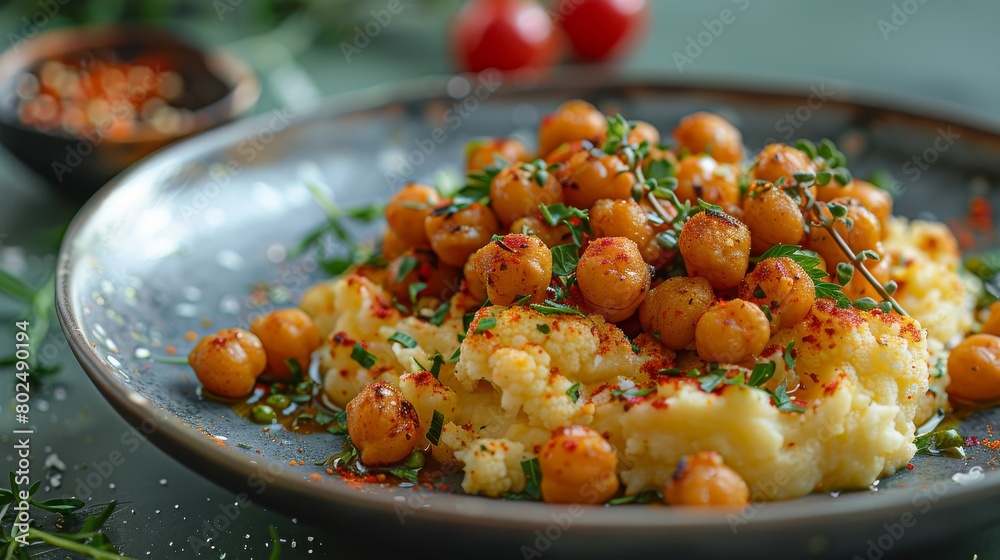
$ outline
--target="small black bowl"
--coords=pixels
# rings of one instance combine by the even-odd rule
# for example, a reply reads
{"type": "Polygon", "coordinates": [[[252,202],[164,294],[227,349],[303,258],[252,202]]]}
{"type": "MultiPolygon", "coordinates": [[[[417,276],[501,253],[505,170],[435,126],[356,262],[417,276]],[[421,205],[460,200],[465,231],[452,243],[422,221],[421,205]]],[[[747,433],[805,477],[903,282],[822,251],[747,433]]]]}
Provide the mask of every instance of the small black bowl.
{"type": "Polygon", "coordinates": [[[49,31],[9,49],[0,56],[0,144],[64,195],[76,201],[85,200],[121,171],[152,152],[179,139],[224,123],[253,106],[260,94],[260,83],[247,64],[226,50],[203,51],[169,30],[138,26],[113,26],[109,27],[71,28],[49,31]],[[125,138],[112,138],[97,132],[88,138],[61,131],[44,131],[21,122],[18,113],[18,83],[24,74],[33,71],[48,60],[78,59],[91,53],[97,59],[106,58],[110,52],[119,62],[129,62],[139,57],[161,60],[181,76],[184,86],[178,108],[187,110],[183,123],[176,131],[166,133],[141,120],[125,138]]]}

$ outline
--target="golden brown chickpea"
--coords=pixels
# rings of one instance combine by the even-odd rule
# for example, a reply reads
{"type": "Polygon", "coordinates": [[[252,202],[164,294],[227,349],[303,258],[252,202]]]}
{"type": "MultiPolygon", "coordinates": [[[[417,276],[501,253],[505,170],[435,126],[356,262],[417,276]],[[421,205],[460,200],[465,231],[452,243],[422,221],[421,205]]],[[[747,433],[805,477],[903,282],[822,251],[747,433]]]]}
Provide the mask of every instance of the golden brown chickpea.
{"type": "Polygon", "coordinates": [[[836,181],[832,181],[827,185],[817,187],[816,196],[817,200],[826,202],[839,198],[852,198],[857,200],[877,217],[881,225],[883,238],[888,234],[889,225],[892,214],[893,202],[891,195],[887,192],[870,183],[855,179],[845,186],[841,186],[836,181]]]}
{"type": "Polygon", "coordinates": [[[740,196],[739,187],[735,169],[729,165],[721,165],[714,159],[707,155],[696,155],[683,158],[678,162],[676,178],[678,182],[675,192],[679,200],[696,203],[698,199],[724,207],[731,204],[738,204],[740,196]]]}
{"type": "MultiPolygon", "coordinates": [[[[856,270],[847,285],[843,286],[843,292],[849,299],[854,300],[865,297],[869,297],[879,301],[881,297],[873,286],[864,277],[860,272],[856,270]]],[[[885,284],[890,278],[889,264],[888,259],[883,257],[880,261],[866,260],[864,263],[866,267],[880,284],[885,284]]],[[[875,250],[881,254],[884,252],[881,247],[880,242],[875,250]]],[[[833,278],[836,273],[835,269],[829,269],[833,278]]]]}
{"type": "Polygon", "coordinates": [[[384,232],[383,242],[381,249],[382,259],[386,262],[390,262],[403,253],[408,247],[406,244],[392,229],[387,227],[384,232]]]}
{"type": "Polygon", "coordinates": [[[480,171],[495,164],[497,156],[511,164],[521,162],[528,161],[531,157],[526,147],[519,140],[499,138],[495,139],[482,139],[469,142],[466,147],[467,172],[480,171]]]}
{"type": "Polygon", "coordinates": [[[622,237],[605,237],[596,239],[589,244],[579,261],[577,269],[577,283],[585,301],[594,311],[602,315],[608,322],[616,322],[624,320],[631,316],[642,302],[649,288],[651,280],[649,269],[636,245],[632,240],[622,237]]]}
{"type": "Polygon", "coordinates": [[[654,126],[647,122],[643,121],[635,121],[632,125],[632,127],[627,136],[628,143],[638,145],[646,141],[650,147],[654,147],[660,143],[661,137],[659,132],[654,126]]]}
{"type": "MultiPolygon", "coordinates": [[[[855,254],[864,250],[877,250],[880,255],[885,252],[881,250],[882,227],[874,214],[864,207],[856,199],[837,198],[830,202],[845,206],[847,210],[846,217],[853,221],[853,225],[849,230],[843,220],[838,220],[834,228],[855,254]]],[[[808,237],[808,248],[820,254],[829,266],[828,270],[834,275],[837,263],[847,261],[847,257],[831,235],[829,231],[821,227],[812,227],[808,237]]],[[[829,218],[830,214],[828,209],[822,208],[824,215],[829,218]]]]}
{"type": "Polygon", "coordinates": [[[774,143],[766,146],[757,156],[750,173],[752,179],[760,180],[775,183],[784,177],[784,186],[798,185],[793,174],[798,173],[816,173],[816,167],[807,154],[793,147],[780,143],[774,143]]]}
{"type": "Polygon", "coordinates": [[[688,275],[705,277],[715,290],[724,290],[736,287],[744,277],[749,264],[751,238],[749,230],[745,225],[729,215],[712,210],[708,210],[694,215],[684,224],[678,240],[679,249],[683,257],[688,275]]]}
{"type": "Polygon", "coordinates": [[[596,237],[625,237],[634,241],[639,248],[646,262],[651,264],[658,261],[663,251],[656,240],[655,233],[643,208],[634,200],[630,198],[622,200],[603,199],[596,202],[591,208],[589,214],[593,231],[596,237]]]}
{"type": "Polygon", "coordinates": [[[251,325],[251,331],[260,341],[267,356],[267,371],[271,376],[282,379],[289,379],[294,373],[285,360],[293,359],[297,361],[302,371],[308,371],[312,353],[322,345],[322,338],[320,332],[306,313],[296,307],[276,310],[255,319],[251,325]]]}
{"type": "Polygon", "coordinates": [[[468,207],[452,213],[432,213],[425,221],[425,229],[431,246],[443,263],[456,267],[462,267],[470,255],[490,241],[493,235],[500,233],[500,225],[494,213],[489,208],[478,203],[474,203],[468,207]]]}
{"type": "Polygon", "coordinates": [[[530,303],[543,303],[552,275],[552,254],[546,245],[537,237],[520,234],[508,234],[501,239],[493,241],[482,248],[474,255],[475,263],[474,267],[485,285],[490,302],[495,305],[509,306],[524,296],[531,296],[530,303]]]}
{"type": "Polygon", "coordinates": [[[721,116],[715,114],[703,112],[697,112],[683,118],[673,132],[673,136],[678,144],[678,151],[685,148],[693,154],[705,153],[710,155],[717,161],[725,163],[740,163],[743,158],[742,136],[738,129],[721,116]]]}
{"type": "Polygon", "coordinates": [[[563,194],[567,203],[578,208],[590,208],[598,199],[626,199],[631,197],[633,187],[636,183],[635,176],[621,159],[611,154],[598,158],[587,152],[578,154],[570,159],[565,170],[558,173],[564,184],[563,194]]]}
{"type": "Polygon", "coordinates": [[[790,328],[804,319],[811,309],[815,299],[815,288],[812,280],[803,268],[791,259],[786,257],[765,259],[757,264],[753,271],[744,278],[739,287],[739,298],[760,306],[766,306],[770,309],[773,325],[778,328],[790,328]]]}
{"type": "Polygon", "coordinates": [[[490,190],[492,210],[505,227],[511,226],[513,222],[522,217],[536,214],[540,203],[548,205],[563,202],[563,187],[552,174],[536,175],[533,170],[526,169],[519,165],[504,168],[496,175],[491,183],[490,190]],[[542,184],[538,183],[539,178],[543,179],[542,184]]]}
{"type": "Polygon", "coordinates": [[[784,189],[775,186],[771,183],[753,183],[750,188],[749,193],[744,201],[743,212],[743,220],[751,232],[751,249],[754,254],[761,254],[777,244],[801,245],[804,231],[803,215],[798,202],[786,193],[784,189]]]}
{"type": "Polygon", "coordinates": [[[364,465],[372,467],[386,465],[402,461],[411,453],[419,436],[420,424],[418,413],[397,388],[384,381],[377,381],[364,388],[346,407],[348,433],[359,454],[360,460],[364,465]]]}
{"type": "Polygon", "coordinates": [[[564,143],[580,140],[593,140],[602,138],[607,132],[607,118],[591,104],[581,100],[571,100],[564,103],[552,113],[542,118],[539,131],[539,154],[548,154],[564,143]]]}
{"type": "Polygon", "coordinates": [[[964,339],[952,351],[948,359],[948,371],[951,381],[947,388],[948,394],[958,400],[970,402],[988,402],[1000,399],[1000,337],[989,334],[975,334],[964,339]]]}
{"type": "Polygon", "coordinates": [[[597,432],[591,428],[575,425],[556,429],[538,457],[542,478],[540,486],[543,500],[547,503],[582,504],[602,504],[612,498],[620,487],[616,471],[618,459],[613,446],[597,432]]]}
{"type": "Polygon", "coordinates": [[[386,219],[389,226],[407,248],[427,244],[428,239],[424,226],[425,220],[432,210],[440,204],[441,199],[436,189],[416,183],[412,183],[405,186],[391,198],[385,209],[386,219]]]}
{"type": "Polygon", "coordinates": [[[465,281],[466,289],[473,298],[484,303],[488,296],[487,289],[482,277],[478,272],[475,265],[477,258],[477,253],[470,256],[463,269],[463,274],[465,281]]]}
{"type": "Polygon", "coordinates": [[[989,308],[989,313],[980,330],[980,333],[1000,336],[1000,301],[991,304],[989,308]]]}
{"type": "Polygon", "coordinates": [[[759,306],[741,299],[717,302],[702,314],[696,325],[695,336],[695,345],[698,354],[704,361],[722,363],[743,363],[753,359],[763,351],[771,337],[770,324],[766,316],[759,306]]]}
{"type": "Polygon", "coordinates": [[[720,455],[715,452],[702,452],[682,459],[675,474],[667,483],[664,493],[664,500],[671,505],[698,506],[714,506],[745,507],[749,502],[749,487],[740,475],[724,464],[720,455]]]}
{"type": "Polygon", "coordinates": [[[553,247],[571,242],[572,238],[569,228],[562,224],[555,226],[550,226],[542,220],[533,216],[525,216],[515,221],[510,228],[510,233],[523,233],[538,236],[548,247],[553,247]]]}
{"type": "Polygon", "coordinates": [[[653,336],[658,338],[661,343],[673,350],[681,350],[689,347],[694,340],[696,324],[699,318],[715,301],[715,295],[708,281],[700,277],[682,277],[669,278],[649,292],[639,308],[639,317],[643,330],[653,336]]]}
{"type": "Polygon", "coordinates": [[[396,301],[404,305],[411,305],[410,288],[414,283],[422,283],[426,286],[417,292],[416,297],[432,297],[442,301],[447,300],[459,290],[462,271],[456,267],[443,264],[435,253],[428,249],[414,248],[408,250],[388,264],[386,289],[395,296],[396,301]]]}
{"type": "Polygon", "coordinates": [[[197,377],[207,391],[226,397],[237,398],[245,396],[253,390],[257,378],[264,370],[267,364],[267,359],[263,346],[257,336],[243,329],[232,328],[221,330],[212,335],[202,338],[189,355],[188,360],[197,377]]]}

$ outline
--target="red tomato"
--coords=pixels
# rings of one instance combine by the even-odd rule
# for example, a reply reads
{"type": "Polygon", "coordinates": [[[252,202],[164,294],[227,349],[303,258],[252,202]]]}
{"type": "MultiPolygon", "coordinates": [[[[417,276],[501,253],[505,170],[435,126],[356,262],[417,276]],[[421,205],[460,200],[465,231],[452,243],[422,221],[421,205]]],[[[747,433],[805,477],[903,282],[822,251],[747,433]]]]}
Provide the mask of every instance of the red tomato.
{"type": "Polygon", "coordinates": [[[459,12],[452,24],[453,48],[458,65],[464,70],[477,72],[491,68],[506,71],[528,68],[543,68],[552,64],[555,60],[557,39],[555,28],[545,9],[534,0],[470,0],[459,12]]]}
{"type": "Polygon", "coordinates": [[[568,36],[574,51],[585,60],[604,60],[623,53],[641,32],[648,17],[649,5],[648,0],[557,0],[554,9],[554,16],[568,36]]]}

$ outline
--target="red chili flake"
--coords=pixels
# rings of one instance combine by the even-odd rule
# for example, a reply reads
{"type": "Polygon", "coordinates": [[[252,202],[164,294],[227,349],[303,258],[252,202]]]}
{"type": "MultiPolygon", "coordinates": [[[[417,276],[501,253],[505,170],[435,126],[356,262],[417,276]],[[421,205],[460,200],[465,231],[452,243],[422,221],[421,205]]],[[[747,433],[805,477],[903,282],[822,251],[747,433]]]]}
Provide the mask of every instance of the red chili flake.
{"type": "Polygon", "coordinates": [[[578,444],[575,440],[567,439],[562,442],[562,445],[567,451],[572,452],[577,448],[578,444]]]}
{"type": "Polygon", "coordinates": [[[964,446],[969,447],[975,447],[979,446],[979,442],[978,438],[974,435],[967,437],[964,443],[964,446]]]}
{"type": "Polygon", "coordinates": [[[908,470],[912,470],[915,468],[913,464],[912,463],[908,463],[906,466],[907,471],[908,470]]]}

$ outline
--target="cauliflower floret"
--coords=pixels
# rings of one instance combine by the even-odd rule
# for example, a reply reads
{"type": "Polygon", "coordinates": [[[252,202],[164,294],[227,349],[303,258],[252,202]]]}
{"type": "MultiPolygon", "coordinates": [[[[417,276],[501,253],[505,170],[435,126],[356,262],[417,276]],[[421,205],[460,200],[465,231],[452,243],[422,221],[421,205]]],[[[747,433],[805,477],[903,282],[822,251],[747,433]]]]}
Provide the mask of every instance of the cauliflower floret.
{"type": "Polygon", "coordinates": [[[397,386],[400,372],[399,364],[387,343],[369,343],[366,351],[375,356],[376,362],[369,368],[362,367],[352,356],[356,342],[344,333],[338,332],[328,338],[327,342],[320,350],[320,371],[322,371],[323,391],[328,401],[335,406],[343,407],[371,382],[383,380],[397,386]]]}
{"type": "Polygon", "coordinates": [[[518,307],[504,308],[495,306],[482,309],[477,315],[472,334],[463,342],[461,360],[458,367],[458,377],[463,383],[470,384],[479,379],[488,371],[487,363],[494,352],[505,347],[521,349],[530,344],[540,347],[551,359],[552,368],[566,378],[587,383],[613,379],[623,372],[638,371],[639,361],[624,333],[614,325],[607,323],[598,315],[585,317],[576,315],[546,315],[528,308],[518,307]],[[496,326],[477,334],[476,327],[485,317],[495,317],[496,326]]]}
{"type": "Polygon", "coordinates": [[[380,327],[396,324],[401,318],[399,311],[392,306],[382,287],[363,275],[352,273],[331,282],[318,285],[309,291],[303,299],[302,307],[313,319],[321,333],[344,332],[351,338],[365,340],[377,338],[380,327]]]}
{"type": "Polygon", "coordinates": [[[519,492],[525,488],[525,478],[520,463],[527,458],[523,444],[505,439],[479,439],[466,447],[455,451],[455,457],[464,463],[465,476],[462,483],[463,491],[472,494],[480,494],[491,497],[498,497],[506,493],[519,492]]]}
{"type": "Polygon", "coordinates": [[[488,364],[490,372],[490,379],[501,391],[501,405],[504,409],[513,411],[522,408],[533,424],[550,429],[569,423],[589,422],[590,407],[581,407],[566,393],[573,383],[561,375],[551,372],[549,356],[540,347],[528,344],[522,351],[511,348],[501,348],[491,355],[488,364]]]}
{"type": "Polygon", "coordinates": [[[406,373],[399,377],[399,387],[405,399],[413,405],[417,412],[420,423],[420,439],[417,443],[417,447],[424,447],[427,442],[425,436],[431,425],[434,411],[438,411],[447,418],[454,418],[459,402],[458,397],[454,391],[448,387],[443,385],[428,371],[420,371],[411,373],[406,373]]]}

